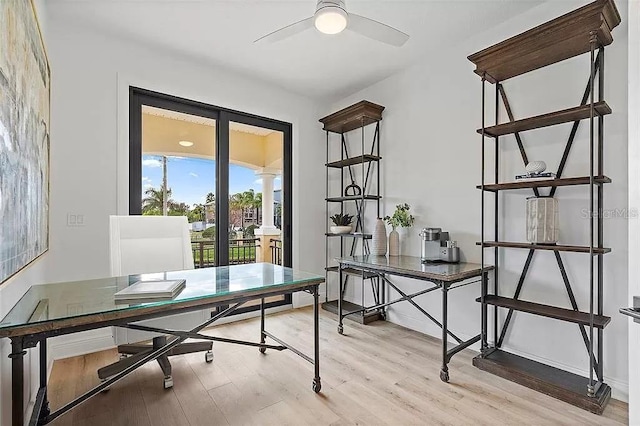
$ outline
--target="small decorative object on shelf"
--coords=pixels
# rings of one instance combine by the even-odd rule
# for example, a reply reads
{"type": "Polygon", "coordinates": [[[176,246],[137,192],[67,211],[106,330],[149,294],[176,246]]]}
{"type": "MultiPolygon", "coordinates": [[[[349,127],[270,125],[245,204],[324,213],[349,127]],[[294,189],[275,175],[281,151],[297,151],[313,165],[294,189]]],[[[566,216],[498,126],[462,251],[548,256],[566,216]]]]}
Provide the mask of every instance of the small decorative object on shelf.
{"type": "Polygon", "coordinates": [[[558,217],[558,200],[551,197],[529,197],[526,201],[526,213],[527,241],[531,243],[540,244],[556,244],[559,238],[558,217]]]}
{"type": "Polygon", "coordinates": [[[387,251],[387,239],[386,228],[384,222],[381,218],[377,218],[375,228],[372,236],[372,240],[370,250],[370,255],[382,256],[386,255],[387,251]]]}
{"type": "Polygon", "coordinates": [[[345,188],[344,191],[344,195],[347,196],[357,196],[362,195],[362,191],[361,187],[354,182],[352,180],[352,183],[345,188]]]}
{"type": "Polygon", "coordinates": [[[516,181],[536,180],[545,179],[556,179],[556,174],[552,172],[545,172],[546,168],[546,163],[543,161],[531,161],[526,166],[526,174],[516,175],[516,181]]]}
{"type": "Polygon", "coordinates": [[[353,216],[348,214],[337,213],[330,217],[330,218],[335,225],[330,227],[330,231],[334,234],[346,234],[352,231],[352,225],[353,216]]]}
{"type": "Polygon", "coordinates": [[[547,167],[546,163],[543,161],[530,161],[526,166],[526,170],[527,174],[532,175],[539,174],[545,171],[547,167]]]}
{"type": "Polygon", "coordinates": [[[392,216],[387,216],[384,218],[387,223],[392,226],[392,230],[389,236],[389,256],[400,256],[400,247],[399,234],[395,228],[402,227],[408,228],[412,226],[415,219],[413,215],[409,214],[410,206],[406,203],[402,204],[396,205],[396,209],[392,216]]]}

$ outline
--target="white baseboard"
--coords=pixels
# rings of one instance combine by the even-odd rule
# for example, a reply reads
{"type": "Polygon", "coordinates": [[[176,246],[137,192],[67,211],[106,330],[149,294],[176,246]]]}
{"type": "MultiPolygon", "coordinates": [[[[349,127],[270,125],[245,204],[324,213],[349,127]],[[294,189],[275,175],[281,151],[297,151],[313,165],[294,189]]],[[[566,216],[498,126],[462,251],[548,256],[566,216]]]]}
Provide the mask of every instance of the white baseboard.
{"type": "Polygon", "coordinates": [[[51,361],[66,358],[83,355],[108,349],[115,347],[115,345],[110,327],[94,330],[53,338],[49,341],[48,348],[49,358],[51,361]]]}
{"type": "MultiPolygon", "coordinates": [[[[399,313],[391,308],[388,312],[388,320],[393,323],[437,338],[442,338],[440,328],[429,322],[423,321],[413,317],[399,313]]],[[[560,363],[554,360],[544,358],[526,352],[515,350],[505,345],[504,349],[511,353],[576,374],[583,376],[588,376],[588,370],[577,368],[573,366],[560,363]]],[[[605,381],[612,389],[612,398],[628,403],[629,395],[629,382],[609,377],[605,377],[605,381]]],[[[457,333],[461,339],[466,340],[474,336],[457,333]]],[[[478,352],[480,349],[479,342],[469,348],[478,352]]]]}

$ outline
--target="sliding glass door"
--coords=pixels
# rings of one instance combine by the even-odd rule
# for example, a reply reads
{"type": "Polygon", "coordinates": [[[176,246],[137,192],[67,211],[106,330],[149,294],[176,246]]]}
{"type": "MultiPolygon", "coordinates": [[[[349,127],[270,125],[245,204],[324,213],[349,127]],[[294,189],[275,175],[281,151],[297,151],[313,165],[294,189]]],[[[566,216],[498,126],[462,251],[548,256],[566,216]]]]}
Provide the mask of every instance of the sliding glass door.
{"type": "MultiPolygon", "coordinates": [[[[156,215],[185,215],[189,221],[195,267],[264,262],[292,266],[291,247],[291,125],[286,123],[136,88],[130,88],[130,181],[129,214],[156,215]]],[[[268,301],[268,307],[290,303],[290,297],[279,297],[268,301]]]]}

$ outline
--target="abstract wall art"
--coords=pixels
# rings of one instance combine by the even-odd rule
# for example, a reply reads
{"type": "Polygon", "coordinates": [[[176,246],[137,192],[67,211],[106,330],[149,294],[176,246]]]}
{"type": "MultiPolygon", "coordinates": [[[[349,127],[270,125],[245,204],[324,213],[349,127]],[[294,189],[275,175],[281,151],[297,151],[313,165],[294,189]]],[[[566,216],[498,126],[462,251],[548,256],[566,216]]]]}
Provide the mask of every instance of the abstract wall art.
{"type": "Polygon", "coordinates": [[[0,1],[0,284],[48,250],[49,216],[49,143],[50,70],[34,6],[31,0],[0,1]]]}

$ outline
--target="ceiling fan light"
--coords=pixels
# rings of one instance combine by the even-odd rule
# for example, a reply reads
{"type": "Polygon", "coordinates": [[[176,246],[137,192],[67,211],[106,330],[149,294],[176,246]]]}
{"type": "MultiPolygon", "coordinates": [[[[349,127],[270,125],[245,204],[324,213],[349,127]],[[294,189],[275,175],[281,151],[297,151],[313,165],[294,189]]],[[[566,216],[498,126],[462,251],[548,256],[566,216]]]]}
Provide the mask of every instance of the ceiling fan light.
{"type": "Polygon", "coordinates": [[[347,14],[345,10],[338,6],[327,6],[317,10],[314,16],[314,24],[317,30],[325,34],[337,34],[343,31],[347,25],[347,14]]]}
{"type": "Polygon", "coordinates": [[[182,140],[178,142],[178,144],[184,147],[190,147],[194,145],[194,143],[190,141],[184,140],[182,140]]]}

